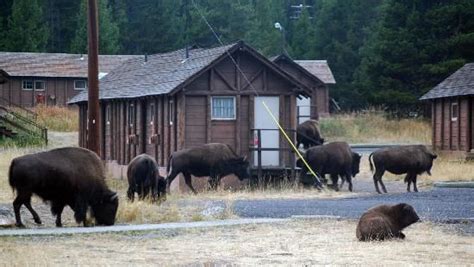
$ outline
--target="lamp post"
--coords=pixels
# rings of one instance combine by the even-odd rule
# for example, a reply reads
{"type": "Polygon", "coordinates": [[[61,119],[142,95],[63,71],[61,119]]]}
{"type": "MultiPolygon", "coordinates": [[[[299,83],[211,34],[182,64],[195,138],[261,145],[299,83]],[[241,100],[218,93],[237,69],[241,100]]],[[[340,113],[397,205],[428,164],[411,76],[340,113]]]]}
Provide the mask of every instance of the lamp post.
{"type": "Polygon", "coordinates": [[[285,54],[286,54],[285,43],[285,31],[284,29],[279,22],[275,22],[274,27],[280,31],[281,33],[281,48],[282,52],[280,53],[285,54]]]}

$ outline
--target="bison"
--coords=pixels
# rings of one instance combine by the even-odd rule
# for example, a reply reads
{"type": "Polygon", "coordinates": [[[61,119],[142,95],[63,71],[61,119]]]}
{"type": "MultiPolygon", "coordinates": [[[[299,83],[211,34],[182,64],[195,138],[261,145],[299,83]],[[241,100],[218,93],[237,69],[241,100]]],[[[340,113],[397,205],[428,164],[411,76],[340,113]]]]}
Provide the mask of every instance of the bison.
{"type": "Polygon", "coordinates": [[[195,195],[197,193],[192,184],[191,175],[198,177],[210,176],[210,181],[209,182],[212,189],[216,189],[221,178],[229,174],[234,174],[241,180],[245,179],[250,177],[250,170],[249,163],[245,157],[241,157],[236,154],[229,145],[218,143],[210,143],[201,146],[177,151],[172,153],[169,159],[169,163],[167,169],[168,174],[167,179],[167,184],[168,190],[173,179],[181,172],[184,176],[185,182],[195,195]]]}
{"type": "Polygon", "coordinates": [[[433,164],[433,160],[437,158],[437,155],[430,151],[423,145],[409,145],[405,146],[397,146],[380,149],[370,154],[369,158],[370,168],[373,173],[375,165],[375,171],[373,178],[376,191],[380,194],[381,193],[378,185],[379,182],[383,191],[387,193],[386,187],[382,181],[382,177],[385,171],[387,171],[398,175],[407,173],[404,180],[407,184],[407,191],[410,192],[410,186],[413,182],[413,188],[415,192],[418,192],[417,185],[417,175],[421,175],[425,172],[431,175],[431,169],[433,164]]]}
{"type": "Polygon", "coordinates": [[[296,147],[298,148],[302,143],[304,148],[304,149],[308,149],[309,147],[321,145],[324,143],[324,138],[321,137],[320,132],[319,121],[315,120],[308,120],[298,125],[297,128],[296,134],[297,142],[296,147]]]}
{"type": "MultiPolygon", "coordinates": [[[[304,158],[316,174],[323,178],[325,174],[330,174],[333,186],[336,191],[338,191],[338,176],[347,181],[349,185],[349,189],[351,192],[353,188],[352,179],[359,171],[360,160],[361,156],[359,154],[352,152],[349,145],[345,142],[333,142],[328,144],[309,148],[305,153],[304,158]]],[[[300,158],[297,162],[297,166],[302,168],[301,176],[306,175],[308,170],[300,158]]]]}
{"type": "Polygon", "coordinates": [[[16,221],[16,225],[20,227],[24,226],[21,221],[20,212],[21,205],[25,205],[32,215],[36,224],[41,224],[41,220],[31,205],[31,196],[34,194],[51,203],[51,213],[56,216],[56,227],[62,227],[61,214],[66,205],[72,208],[77,223],[83,222],[86,227],[86,214],[89,206],[98,225],[114,225],[118,204],[118,197],[116,193],[108,189],[105,180],[105,172],[100,158],[93,152],[86,149],[74,147],[66,147],[43,152],[17,157],[11,163],[9,171],[9,184],[16,193],[16,197],[13,204],[16,221]]]}
{"type": "Polygon", "coordinates": [[[128,182],[129,186],[127,192],[128,199],[133,202],[135,195],[135,191],[138,195],[139,199],[143,199],[147,197],[151,190],[152,201],[155,201],[166,196],[166,182],[164,178],[159,175],[158,167],[156,161],[150,156],[146,154],[142,154],[137,156],[130,162],[128,166],[127,173],[128,182]]]}
{"type": "Polygon", "coordinates": [[[404,203],[394,205],[381,205],[370,209],[361,216],[356,229],[356,235],[359,241],[385,240],[392,238],[400,238],[404,240],[405,236],[401,231],[410,225],[419,221],[419,218],[413,207],[404,203]]]}

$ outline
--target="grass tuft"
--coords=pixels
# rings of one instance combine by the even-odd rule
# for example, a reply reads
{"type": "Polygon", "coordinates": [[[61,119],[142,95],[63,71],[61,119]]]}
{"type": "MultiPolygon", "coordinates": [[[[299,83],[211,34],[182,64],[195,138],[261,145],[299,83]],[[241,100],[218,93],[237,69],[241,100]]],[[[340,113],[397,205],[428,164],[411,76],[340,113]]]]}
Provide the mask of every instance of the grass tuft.
{"type": "Polygon", "coordinates": [[[71,108],[52,106],[45,106],[42,105],[35,107],[34,111],[38,114],[38,123],[44,126],[49,130],[52,131],[67,132],[78,131],[78,123],[79,121],[77,108],[71,108]]]}

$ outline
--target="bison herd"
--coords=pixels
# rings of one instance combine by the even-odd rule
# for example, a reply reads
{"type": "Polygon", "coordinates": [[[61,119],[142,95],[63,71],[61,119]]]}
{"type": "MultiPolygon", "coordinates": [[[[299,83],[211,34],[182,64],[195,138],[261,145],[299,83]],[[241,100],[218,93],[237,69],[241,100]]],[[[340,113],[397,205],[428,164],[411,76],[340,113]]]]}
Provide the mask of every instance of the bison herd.
{"type": "MultiPolygon", "coordinates": [[[[56,226],[62,226],[61,215],[66,204],[74,211],[75,220],[87,226],[86,216],[88,209],[98,225],[114,225],[119,203],[117,193],[109,190],[105,182],[105,171],[100,158],[94,153],[86,149],[74,147],[66,147],[15,158],[11,163],[9,174],[9,184],[17,194],[13,204],[17,227],[23,226],[20,215],[20,209],[23,204],[29,210],[37,224],[41,224],[41,219],[31,205],[31,198],[33,194],[50,203],[52,214],[56,216],[56,226]]],[[[192,192],[196,193],[190,176],[201,177],[209,177],[209,185],[211,189],[216,189],[221,178],[232,173],[241,180],[250,178],[251,174],[249,161],[234,152],[228,144],[211,143],[200,146],[173,152],[169,159],[167,169],[167,178],[160,176],[158,166],[153,158],[145,154],[138,155],[129,164],[127,172],[128,183],[127,198],[133,202],[137,193],[139,200],[149,197],[154,201],[164,200],[172,182],[178,174],[182,174],[185,182],[192,192]]],[[[305,150],[302,154],[304,159],[298,159],[296,165],[301,168],[299,180],[302,184],[320,186],[316,181],[325,180],[326,175],[330,176],[331,186],[335,191],[339,190],[339,178],[342,184],[347,181],[349,191],[353,190],[352,179],[359,173],[361,155],[352,151],[347,142],[333,142],[326,144],[321,136],[318,121],[308,120],[297,127],[297,148],[302,144],[305,150]],[[310,169],[317,175],[318,179],[305,180],[310,169]]],[[[437,156],[422,145],[386,147],[369,155],[370,170],[374,173],[373,178],[376,191],[380,194],[379,184],[385,194],[387,190],[381,178],[386,171],[396,174],[406,174],[407,191],[413,186],[413,190],[417,192],[417,176],[425,172],[429,174],[434,160],[437,156]]],[[[381,206],[371,209],[363,215],[357,227],[357,236],[359,240],[385,239],[391,237],[404,238],[401,229],[419,220],[412,207],[405,203],[393,206],[381,206]]]]}

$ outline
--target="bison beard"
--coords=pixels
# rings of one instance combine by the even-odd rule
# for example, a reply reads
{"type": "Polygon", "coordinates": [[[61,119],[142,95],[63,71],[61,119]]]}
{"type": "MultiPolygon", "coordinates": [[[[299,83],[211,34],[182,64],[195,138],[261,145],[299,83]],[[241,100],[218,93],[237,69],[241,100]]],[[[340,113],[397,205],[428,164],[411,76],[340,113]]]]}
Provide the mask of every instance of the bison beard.
{"type": "Polygon", "coordinates": [[[20,206],[25,205],[32,215],[36,224],[41,224],[41,220],[31,205],[31,196],[35,194],[44,200],[51,203],[51,211],[56,217],[56,226],[62,226],[61,215],[63,210],[66,205],[70,206],[74,211],[75,220],[79,223],[83,222],[86,227],[86,216],[89,205],[98,225],[113,225],[118,207],[118,197],[116,193],[108,189],[105,183],[104,170],[100,158],[94,153],[86,149],[72,147],[68,147],[22,156],[14,159],[10,165],[9,178],[10,185],[16,192],[17,196],[13,203],[17,226],[23,226],[20,215],[20,206]]]}
{"type": "Polygon", "coordinates": [[[381,205],[370,209],[362,215],[357,226],[356,235],[359,241],[385,240],[392,238],[405,238],[405,235],[401,231],[410,225],[419,221],[419,218],[412,206],[403,203],[391,206],[387,205],[381,205]]]}

